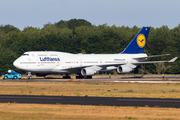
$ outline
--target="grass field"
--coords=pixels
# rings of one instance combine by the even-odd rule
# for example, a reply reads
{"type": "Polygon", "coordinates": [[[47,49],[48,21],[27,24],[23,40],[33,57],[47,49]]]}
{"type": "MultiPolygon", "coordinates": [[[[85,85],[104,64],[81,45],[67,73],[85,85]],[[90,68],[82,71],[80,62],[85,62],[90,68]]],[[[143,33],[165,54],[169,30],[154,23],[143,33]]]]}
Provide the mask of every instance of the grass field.
{"type": "Polygon", "coordinates": [[[144,98],[148,97],[157,98],[180,98],[180,85],[179,83],[173,84],[165,83],[167,84],[141,84],[135,83],[131,84],[127,83],[93,83],[73,82],[2,82],[1,80],[0,85],[0,94],[17,95],[41,95],[66,96],[91,96],[112,97],[140,97],[144,98]]]}
{"type": "MultiPolygon", "coordinates": [[[[176,120],[180,119],[180,109],[174,108],[161,108],[157,106],[153,107],[147,107],[149,106],[141,107],[134,107],[128,106],[130,107],[114,106],[92,106],[70,105],[66,105],[56,104],[52,105],[46,104],[29,104],[7,103],[0,103],[0,120],[38,120],[61,119],[95,119],[93,120],[100,119],[116,119],[122,119],[127,120],[131,119],[138,120],[154,120],[152,119],[159,120],[176,120]]],[[[170,98],[180,98],[180,84],[149,84],[127,83],[94,83],[72,82],[22,82],[18,81],[14,82],[0,81],[0,94],[17,95],[40,95],[45,96],[45,95],[68,96],[88,96],[121,97],[135,97],[170,98]]]]}
{"type": "Polygon", "coordinates": [[[180,114],[180,109],[174,108],[159,108],[157,107],[151,108],[147,106],[145,107],[134,107],[108,106],[90,106],[70,105],[62,105],[58,104],[54,105],[44,104],[27,104],[7,103],[0,103],[0,119],[3,120],[51,120],[58,119],[56,120],[63,119],[68,119],[72,120],[76,119],[81,120],[116,120],[120,119],[127,120],[131,119],[136,120],[179,120],[180,114]]]}

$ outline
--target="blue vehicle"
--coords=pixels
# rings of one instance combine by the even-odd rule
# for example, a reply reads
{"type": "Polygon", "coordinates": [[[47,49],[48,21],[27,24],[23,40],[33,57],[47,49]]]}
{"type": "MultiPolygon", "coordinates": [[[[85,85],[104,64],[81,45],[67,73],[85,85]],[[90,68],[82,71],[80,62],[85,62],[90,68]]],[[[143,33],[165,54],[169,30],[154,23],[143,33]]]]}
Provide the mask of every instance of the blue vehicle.
{"type": "Polygon", "coordinates": [[[2,75],[2,79],[21,79],[22,77],[22,75],[21,74],[16,72],[12,70],[8,70],[8,72],[7,70],[8,74],[2,75]]]}

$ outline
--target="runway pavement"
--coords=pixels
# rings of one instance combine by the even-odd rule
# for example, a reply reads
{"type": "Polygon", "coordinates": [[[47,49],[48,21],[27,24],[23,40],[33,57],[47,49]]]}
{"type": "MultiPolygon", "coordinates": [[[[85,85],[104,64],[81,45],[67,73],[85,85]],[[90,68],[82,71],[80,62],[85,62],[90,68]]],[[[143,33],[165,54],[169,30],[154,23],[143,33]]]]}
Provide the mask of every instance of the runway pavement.
{"type": "Polygon", "coordinates": [[[155,107],[169,107],[180,108],[180,99],[169,99],[151,98],[133,98],[115,97],[92,97],[84,96],[86,97],[82,97],[58,96],[40,96],[22,95],[0,95],[0,102],[3,103],[28,103],[47,104],[67,104],[86,105],[94,105],[117,106],[139,106],[146,107],[144,106],[155,107]]]}

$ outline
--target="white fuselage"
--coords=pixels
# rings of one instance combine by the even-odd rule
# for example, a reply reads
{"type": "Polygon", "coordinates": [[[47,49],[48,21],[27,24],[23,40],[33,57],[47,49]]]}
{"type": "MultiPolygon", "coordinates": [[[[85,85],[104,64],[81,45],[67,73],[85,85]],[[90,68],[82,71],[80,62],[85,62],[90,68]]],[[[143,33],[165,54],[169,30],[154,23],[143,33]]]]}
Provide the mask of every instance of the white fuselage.
{"type": "Polygon", "coordinates": [[[143,61],[146,59],[141,59],[141,61],[137,61],[137,59],[132,59],[135,58],[142,57],[146,57],[147,55],[143,53],[141,54],[74,54],[62,52],[48,51],[32,51],[30,52],[26,52],[13,63],[15,67],[25,71],[37,73],[81,73],[81,69],[84,68],[91,68],[96,72],[108,71],[115,70],[120,65],[126,65],[132,68],[133,69],[137,66],[135,65],[130,63],[134,63],[143,61]]]}

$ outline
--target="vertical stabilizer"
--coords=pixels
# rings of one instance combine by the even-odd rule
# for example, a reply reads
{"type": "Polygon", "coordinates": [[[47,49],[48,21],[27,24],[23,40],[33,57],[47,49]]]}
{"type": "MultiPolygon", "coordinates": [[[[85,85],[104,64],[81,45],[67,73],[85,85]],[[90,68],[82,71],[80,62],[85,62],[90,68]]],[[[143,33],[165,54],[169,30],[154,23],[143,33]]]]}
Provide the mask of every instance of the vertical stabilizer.
{"type": "Polygon", "coordinates": [[[140,31],[133,39],[130,43],[121,54],[133,54],[144,53],[144,50],[146,45],[149,32],[150,28],[151,27],[143,27],[140,31]]]}

